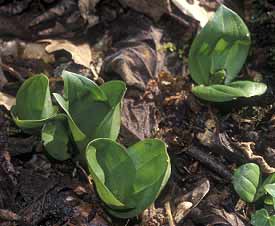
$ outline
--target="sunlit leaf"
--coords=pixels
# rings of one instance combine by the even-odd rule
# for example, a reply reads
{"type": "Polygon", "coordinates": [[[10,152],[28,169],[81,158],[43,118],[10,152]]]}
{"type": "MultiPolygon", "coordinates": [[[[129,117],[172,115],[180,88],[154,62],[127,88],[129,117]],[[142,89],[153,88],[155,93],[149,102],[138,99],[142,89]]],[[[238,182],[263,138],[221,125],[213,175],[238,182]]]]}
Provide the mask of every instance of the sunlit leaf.
{"type": "Polygon", "coordinates": [[[253,163],[249,163],[241,166],[234,172],[233,179],[233,185],[236,192],[237,192],[241,199],[247,202],[253,202],[256,194],[257,189],[259,184],[260,176],[260,171],[259,166],[253,163]]]}
{"type": "Polygon", "coordinates": [[[267,193],[265,189],[265,186],[269,184],[274,184],[275,182],[275,173],[274,173],[270,175],[263,181],[263,182],[258,189],[255,197],[255,200],[257,200],[263,196],[267,193]]]}
{"type": "Polygon", "coordinates": [[[241,18],[234,12],[222,4],[213,17],[205,26],[196,37],[192,44],[189,55],[189,67],[192,78],[196,83],[206,85],[211,85],[211,76],[213,76],[220,71],[224,69],[225,75],[225,84],[231,82],[239,73],[247,57],[251,41],[250,40],[250,35],[247,27],[241,18]]]}
{"type": "Polygon", "coordinates": [[[153,203],[168,180],[171,172],[169,157],[167,153],[165,144],[161,141],[156,139],[149,139],[139,142],[127,149],[128,151],[118,144],[107,139],[97,139],[89,144],[87,150],[87,158],[90,171],[95,180],[96,185],[98,192],[103,200],[107,205],[108,212],[117,217],[124,218],[134,217],[140,213],[152,203],[153,203]],[[114,205],[112,199],[108,200],[107,193],[109,197],[115,198],[125,205],[124,206],[114,205]],[[123,161],[120,160],[120,156],[124,156],[123,161]],[[114,149],[116,153],[112,153],[114,149]]]}
{"type": "Polygon", "coordinates": [[[252,225],[255,226],[275,226],[275,216],[270,216],[266,209],[262,209],[257,211],[256,212],[256,213],[252,215],[251,222],[252,225]]]}
{"type": "Polygon", "coordinates": [[[30,129],[40,127],[42,127],[45,122],[56,114],[56,110],[52,104],[49,88],[49,83],[48,78],[44,75],[37,75],[32,77],[25,81],[18,91],[16,97],[16,105],[11,109],[11,113],[16,124],[20,127],[24,129],[30,129]]]}
{"type": "Polygon", "coordinates": [[[64,97],[58,94],[54,94],[57,101],[68,116],[70,128],[71,128],[74,139],[78,144],[81,149],[85,148],[88,142],[94,139],[102,137],[103,138],[109,138],[115,140],[118,135],[120,127],[120,104],[126,90],[125,83],[118,81],[112,81],[106,83],[100,87],[86,77],[66,71],[62,75],[64,82],[64,97]]]}
{"type": "Polygon", "coordinates": [[[126,202],[132,192],[132,186],[134,182],[135,178],[136,171],[133,162],[127,153],[125,148],[119,144],[111,140],[101,138],[103,139],[97,139],[88,144],[86,154],[86,156],[91,175],[92,175],[95,181],[99,195],[104,202],[108,205],[113,207],[119,207],[124,206],[125,208],[129,208],[126,202]]]}
{"type": "Polygon", "coordinates": [[[256,82],[248,81],[235,81],[237,82],[233,82],[226,85],[216,85],[204,86],[202,85],[193,87],[192,91],[195,95],[204,100],[216,102],[224,102],[233,100],[239,97],[250,97],[254,96],[261,95],[265,92],[267,88],[265,84],[256,82]]]}

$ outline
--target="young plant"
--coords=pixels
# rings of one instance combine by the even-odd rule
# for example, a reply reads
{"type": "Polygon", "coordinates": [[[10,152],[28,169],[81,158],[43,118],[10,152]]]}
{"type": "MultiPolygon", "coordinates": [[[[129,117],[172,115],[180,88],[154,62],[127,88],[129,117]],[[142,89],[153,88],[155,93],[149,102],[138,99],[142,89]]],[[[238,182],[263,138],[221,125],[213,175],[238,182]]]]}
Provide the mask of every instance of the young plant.
{"type": "Polygon", "coordinates": [[[257,211],[252,215],[251,220],[251,224],[254,226],[274,226],[275,224],[275,215],[271,216],[269,214],[267,210],[266,209],[262,209],[257,211]]]}
{"type": "Polygon", "coordinates": [[[53,106],[50,94],[48,78],[44,75],[35,76],[25,81],[19,90],[16,97],[17,103],[11,111],[14,121],[18,126],[31,132],[31,129],[42,129],[42,139],[46,149],[51,156],[59,160],[64,160],[70,158],[68,143],[71,136],[78,147],[79,151],[84,151],[88,143],[92,140],[98,138],[109,138],[116,141],[120,128],[120,107],[122,99],[126,90],[125,84],[121,81],[113,81],[105,83],[101,86],[97,86],[94,82],[83,76],[65,71],[61,74],[64,80],[64,97],[55,93],[54,96],[61,108],[58,112],[58,106],[53,106]]]}
{"type": "MultiPolygon", "coordinates": [[[[249,163],[241,166],[234,172],[233,179],[233,185],[235,190],[238,194],[242,200],[251,203],[258,201],[263,200],[265,205],[272,205],[275,211],[275,173],[270,175],[266,179],[261,182],[262,180],[259,166],[253,163],[249,163]]],[[[252,225],[257,226],[275,226],[275,215],[270,217],[266,209],[261,209],[256,212],[252,217],[251,221],[252,225]]]]}
{"type": "Polygon", "coordinates": [[[117,217],[124,218],[128,218],[136,216],[149,206],[157,197],[169,178],[171,169],[169,157],[167,153],[165,143],[160,140],[154,139],[148,139],[137,143],[127,149],[119,144],[109,139],[96,139],[88,144],[86,153],[89,169],[96,185],[99,196],[107,206],[106,208],[108,212],[117,217]]]}
{"type": "Polygon", "coordinates": [[[189,54],[189,67],[192,79],[199,85],[192,88],[193,93],[200,98],[208,101],[219,102],[229,101],[241,97],[251,97],[257,95],[262,95],[266,90],[266,85],[262,83],[247,81],[234,81],[238,75],[247,57],[251,41],[249,31],[242,19],[234,12],[222,4],[211,19],[196,37],[192,44],[189,54]]]}
{"type": "Polygon", "coordinates": [[[111,81],[100,86],[83,76],[65,71],[62,75],[64,82],[64,95],[53,94],[60,108],[53,106],[50,95],[48,78],[43,75],[35,76],[25,81],[17,94],[17,103],[12,112],[13,119],[20,128],[27,129],[41,129],[43,143],[49,155],[58,160],[64,160],[77,156],[88,169],[92,175],[100,197],[106,205],[108,212],[117,217],[126,218],[136,216],[149,206],[157,197],[169,178],[171,169],[170,162],[165,143],[156,139],[147,139],[136,144],[127,149],[114,141],[118,138],[120,126],[120,105],[126,89],[125,84],[120,81],[111,81]]]}
{"type": "Polygon", "coordinates": [[[64,97],[56,93],[53,94],[61,108],[62,108],[67,116],[70,129],[75,142],[76,142],[80,149],[85,149],[86,145],[92,140],[98,138],[109,138],[113,140],[117,139],[119,133],[121,120],[120,117],[120,113],[121,101],[125,93],[126,89],[125,83],[121,81],[113,81],[105,83],[99,87],[95,83],[83,76],[73,73],[64,71],[62,75],[64,82],[64,97]]]}

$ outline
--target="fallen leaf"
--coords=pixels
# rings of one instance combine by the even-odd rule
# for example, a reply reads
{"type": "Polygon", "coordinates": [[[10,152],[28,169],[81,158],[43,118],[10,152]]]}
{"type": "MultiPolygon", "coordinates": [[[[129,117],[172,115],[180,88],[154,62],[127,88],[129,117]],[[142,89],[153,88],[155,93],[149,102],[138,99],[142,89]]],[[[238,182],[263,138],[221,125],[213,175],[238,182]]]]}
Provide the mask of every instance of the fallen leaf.
{"type": "Polygon", "coordinates": [[[245,226],[245,225],[242,221],[234,212],[230,213],[227,212],[223,209],[219,210],[221,209],[211,208],[209,211],[209,207],[208,209],[202,212],[200,216],[197,216],[193,219],[197,222],[201,224],[214,225],[212,226],[219,225],[238,226],[245,226]]]}
{"type": "Polygon", "coordinates": [[[151,137],[153,136],[153,132],[158,128],[158,122],[156,118],[156,106],[153,102],[149,103],[144,100],[136,101],[130,98],[125,98],[123,102],[122,115],[122,122],[121,135],[126,143],[128,144],[134,143],[140,140],[151,137]]]}
{"type": "Polygon", "coordinates": [[[0,105],[4,105],[9,111],[14,104],[15,106],[16,100],[16,98],[7,94],[6,94],[2,92],[0,92],[0,105]]]}
{"type": "Polygon", "coordinates": [[[55,59],[54,60],[54,56],[46,52],[45,49],[44,45],[37,43],[28,43],[24,48],[23,53],[21,57],[24,59],[30,59],[43,60],[43,62],[48,63],[53,63],[55,59]]]}
{"type": "Polygon", "coordinates": [[[191,210],[197,206],[210,190],[210,183],[208,179],[204,178],[198,182],[196,187],[191,191],[186,194],[175,199],[176,207],[175,211],[173,215],[175,216],[175,221],[177,224],[181,222],[184,218],[191,210]]]}
{"type": "Polygon", "coordinates": [[[95,15],[96,10],[95,8],[97,4],[100,0],[79,0],[78,3],[80,13],[83,19],[87,22],[89,27],[91,27],[99,23],[99,17],[95,15]]]}
{"type": "Polygon", "coordinates": [[[125,5],[139,12],[143,13],[148,16],[152,18],[156,21],[160,19],[160,18],[164,13],[168,13],[171,11],[170,0],[138,0],[140,1],[132,0],[119,0],[121,4],[125,6],[125,5]]]}
{"type": "Polygon", "coordinates": [[[91,225],[98,226],[106,226],[110,225],[105,221],[107,220],[102,219],[104,218],[99,215],[97,213],[96,215],[90,223],[91,225]]]}
{"type": "Polygon", "coordinates": [[[88,68],[90,68],[90,64],[92,60],[92,52],[90,47],[88,43],[76,44],[73,43],[67,40],[55,40],[48,39],[40,41],[49,43],[45,48],[48,53],[52,53],[56,51],[63,50],[64,50],[70,53],[74,62],[77,64],[83,65],[84,66],[88,68]]]}
{"type": "Polygon", "coordinates": [[[136,13],[129,13],[120,19],[113,27],[113,36],[117,38],[114,42],[113,50],[105,59],[101,72],[106,79],[110,75],[119,75],[125,81],[128,86],[133,86],[141,90],[144,90],[149,80],[157,77],[162,61],[162,55],[158,53],[157,48],[158,48],[160,39],[162,34],[158,29],[154,28],[150,20],[136,13]],[[120,33],[121,27],[128,27],[120,33]]]}
{"type": "Polygon", "coordinates": [[[203,27],[205,26],[208,21],[212,16],[215,13],[213,12],[208,12],[204,7],[200,6],[200,1],[198,0],[194,0],[192,5],[186,0],[172,0],[172,1],[177,8],[183,13],[189,16],[190,16],[200,22],[200,26],[203,27]]]}

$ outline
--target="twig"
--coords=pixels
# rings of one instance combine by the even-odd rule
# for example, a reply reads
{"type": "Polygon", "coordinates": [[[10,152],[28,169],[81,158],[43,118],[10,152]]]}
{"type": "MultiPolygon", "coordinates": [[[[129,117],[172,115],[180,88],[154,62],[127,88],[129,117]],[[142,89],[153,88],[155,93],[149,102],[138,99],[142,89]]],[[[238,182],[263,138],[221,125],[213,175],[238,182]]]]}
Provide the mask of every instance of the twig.
{"type": "Polygon", "coordinates": [[[251,145],[255,145],[255,143],[253,142],[241,142],[239,143],[235,143],[235,144],[243,153],[248,159],[257,163],[261,168],[261,169],[263,172],[268,174],[273,173],[275,172],[275,168],[270,166],[269,165],[262,156],[256,155],[253,152],[251,148],[251,145]]]}
{"type": "Polygon", "coordinates": [[[170,201],[166,201],[164,205],[165,207],[166,213],[168,218],[169,226],[175,226],[174,220],[172,214],[171,210],[170,201]]]}
{"type": "Polygon", "coordinates": [[[169,12],[168,15],[172,18],[179,22],[179,23],[185,25],[183,26],[188,26],[191,24],[189,22],[182,18],[171,12],[169,12]]]}
{"type": "Polygon", "coordinates": [[[211,170],[215,172],[221,176],[226,180],[231,180],[232,175],[225,167],[225,166],[217,161],[211,156],[198,148],[194,146],[192,146],[186,150],[185,153],[191,156],[199,161],[203,164],[210,168],[211,170]]]}
{"type": "Polygon", "coordinates": [[[0,62],[0,68],[1,66],[3,70],[6,71],[7,71],[12,75],[18,80],[21,82],[23,82],[25,80],[21,75],[21,74],[8,65],[4,63],[0,62]]]}
{"type": "Polygon", "coordinates": [[[91,191],[94,191],[93,184],[91,178],[86,172],[82,166],[80,165],[78,161],[76,163],[77,168],[80,169],[80,170],[84,175],[85,176],[88,183],[89,185],[89,189],[90,187],[91,191]]]}

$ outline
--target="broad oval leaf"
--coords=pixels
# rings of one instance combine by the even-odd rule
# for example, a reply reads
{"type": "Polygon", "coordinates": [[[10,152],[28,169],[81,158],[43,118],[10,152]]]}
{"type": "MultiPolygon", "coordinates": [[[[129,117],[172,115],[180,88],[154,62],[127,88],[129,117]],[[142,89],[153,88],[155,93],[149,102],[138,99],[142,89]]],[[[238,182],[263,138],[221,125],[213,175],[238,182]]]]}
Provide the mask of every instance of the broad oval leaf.
{"type": "Polygon", "coordinates": [[[275,173],[274,173],[270,175],[263,181],[263,182],[257,190],[257,193],[255,197],[255,201],[257,200],[266,194],[265,186],[269,184],[274,184],[275,182],[275,173]]]}
{"type": "Polygon", "coordinates": [[[233,179],[233,185],[236,192],[237,192],[241,199],[247,202],[253,202],[256,194],[257,189],[259,184],[260,176],[260,171],[259,166],[253,163],[249,163],[241,166],[234,172],[233,179]]]}
{"type": "Polygon", "coordinates": [[[262,209],[257,211],[252,215],[251,220],[251,224],[254,226],[275,226],[275,216],[270,216],[266,209],[262,209]]]}
{"type": "Polygon", "coordinates": [[[125,148],[119,144],[109,139],[99,138],[89,143],[86,150],[86,157],[88,165],[89,170],[95,182],[99,196],[105,203],[113,208],[123,207],[127,209],[132,208],[126,204],[127,199],[131,197],[133,183],[134,183],[136,171],[133,162],[127,153],[125,148]]]}
{"type": "Polygon", "coordinates": [[[134,209],[126,211],[121,211],[109,209],[107,210],[116,217],[125,218],[130,218],[135,216],[139,214],[143,211],[155,201],[158,196],[160,192],[166,184],[170,176],[171,171],[170,160],[166,149],[166,145],[163,141],[156,139],[148,139],[139,142],[132,146],[128,148],[128,153],[134,163],[136,170],[136,177],[135,181],[133,185],[133,193],[130,198],[137,204],[134,209]]]}
{"type": "Polygon", "coordinates": [[[69,120],[69,124],[75,141],[76,141],[80,149],[84,149],[89,141],[98,138],[109,138],[115,140],[118,135],[120,127],[120,104],[126,90],[125,83],[118,81],[109,82],[100,87],[90,80],[83,76],[69,72],[64,71],[62,75],[64,82],[64,97],[54,93],[54,96],[67,115],[69,120]]]}
{"type": "Polygon", "coordinates": [[[156,199],[160,192],[167,182],[169,178],[171,170],[170,161],[166,149],[166,145],[162,141],[155,139],[148,139],[137,143],[129,148],[127,152],[123,147],[116,143],[107,139],[97,139],[89,144],[89,148],[87,150],[87,155],[94,153],[98,154],[97,161],[94,160],[96,156],[90,156],[90,162],[88,159],[88,164],[92,175],[94,176],[97,189],[102,199],[107,205],[107,210],[113,215],[120,218],[128,218],[133,217],[139,214],[151,204],[156,199]],[[125,206],[111,205],[104,200],[104,194],[109,194],[110,194],[118,200],[120,200],[125,206]],[[117,160],[113,164],[113,159],[115,159],[119,152],[123,153],[125,159],[130,158],[122,164],[118,164],[121,160],[117,160]],[[100,153],[102,152],[108,153],[111,157],[106,156],[105,155],[100,164],[100,153]],[[134,174],[125,176],[130,171],[128,164],[132,164],[130,169],[134,169],[134,174]],[[116,149],[116,154],[111,152],[116,149]],[[105,160],[111,158],[112,161],[105,160]],[[116,170],[109,170],[114,168],[114,165],[116,170]],[[100,189],[105,193],[101,193],[100,189]],[[128,192],[121,192],[126,190],[128,192]]]}
{"type": "Polygon", "coordinates": [[[247,57],[250,45],[251,44],[250,35],[247,27],[241,18],[234,12],[222,4],[218,9],[213,17],[205,26],[196,37],[192,44],[189,55],[189,66],[192,79],[198,84],[211,85],[213,81],[212,77],[222,70],[225,70],[225,84],[231,82],[239,73],[247,57]]]}
{"type": "Polygon", "coordinates": [[[31,129],[33,128],[42,127],[45,122],[56,114],[56,110],[52,104],[49,87],[49,81],[46,75],[37,75],[27,79],[19,89],[16,96],[16,105],[11,109],[11,113],[14,120],[16,124],[20,127],[24,129],[31,129]]]}
{"type": "Polygon", "coordinates": [[[266,184],[264,187],[265,191],[270,195],[275,198],[275,184],[266,184]]]}
{"type": "Polygon", "coordinates": [[[195,95],[204,100],[215,102],[224,102],[233,100],[239,97],[250,97],[254,96],[261,95],[266,91],[267,87],[265,84],[256,82],[248,81],[235,81],[237,82],[233,82],[226,85],[214,85],[206,86],[202,85],[193,87],[192,91],[195,95]]]}
{"type": "Polygon", "coordinates": [[[69,146],[69,138],[67,122],[66,115],[60,115],[62,114],[58,115],[53,119],[45,123],[45,124],[42,129],[41,134],[41,138],[43,142],[43,144],[48,154],[52,157],[58,160],[63,161],[68,159],[71,158],[71,153],[70,155],[68,144],[69,146]]]}

